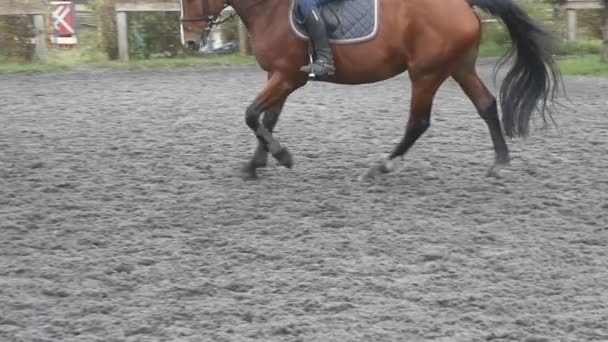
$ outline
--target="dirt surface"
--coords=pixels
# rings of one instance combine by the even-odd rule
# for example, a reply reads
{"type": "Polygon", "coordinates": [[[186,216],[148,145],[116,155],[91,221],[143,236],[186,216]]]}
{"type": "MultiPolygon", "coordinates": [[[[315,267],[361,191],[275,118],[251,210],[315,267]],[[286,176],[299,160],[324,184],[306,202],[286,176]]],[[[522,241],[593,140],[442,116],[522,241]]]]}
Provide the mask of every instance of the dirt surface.
{"type": "MultiPolygon", "coordinates": [[[[468,100],[452,81],[446,82],[435,99],[432,127],[407,156],[397,172],[368,183],[357,179],[401,138],[409,102],[409,80],[404,76],[373,85],[347,86],[313,83],[291,96],[275,134],[293,152],[296,165],[290,170],[270,165],[256,181],[243,181],[238,171],[255,148],[255,139],[244,123],[244,110],[264,83],[266,75],[254,67],[208,69],[160,69],[130,72],[85,70],[33,76],[0,75],[0,341],[302,341],[374,341],[608,341],[608,80],[565,77],[570,100],[555,118],[561,130],[534,131],[531,139],[510,141],[514,161],[499,180],[483,176],[494,159],[489,133],[468,100]]],[[[489,64],[479,69],[492,89],[489,64]]]]}

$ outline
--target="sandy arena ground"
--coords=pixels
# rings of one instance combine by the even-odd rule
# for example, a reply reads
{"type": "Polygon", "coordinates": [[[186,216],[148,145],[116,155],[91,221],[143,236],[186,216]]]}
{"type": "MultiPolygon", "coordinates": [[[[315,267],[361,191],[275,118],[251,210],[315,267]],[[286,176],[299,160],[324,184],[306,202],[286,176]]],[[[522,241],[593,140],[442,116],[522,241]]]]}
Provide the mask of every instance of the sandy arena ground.
{"type": "MultiPolygon", "coordinates": [[[[256,67],[198,69],[160,69],[131,72],[84,70],[32,76],[0,75],[0,341],[104,342],[121,341],[273,341],[297,342],[472,341],[608,341],[608,79],[565,77],[570,100],[556,117],[560,130],[534,131],[530,139],[509,141],[514,161],[499,180],[483,176],[494,157],[488,130],[454,81],[446,82],[435,99],[432,127],[407,156],[398,171],[371,182],[360,182],[357,178],[401,139],[409,102],[409,79],[404,75],[375,85],[351,86],[311,83],[290,97],[275,134],[292,151],[296,165],[291,171],[272,164],[254,181],[243,181],[238,171],[255,148],[255,139],[243,121],[245,108],[264,84],[265,75],[256,67]]],[[[479,67],[492,90],[490,63],[479,67]]]]}

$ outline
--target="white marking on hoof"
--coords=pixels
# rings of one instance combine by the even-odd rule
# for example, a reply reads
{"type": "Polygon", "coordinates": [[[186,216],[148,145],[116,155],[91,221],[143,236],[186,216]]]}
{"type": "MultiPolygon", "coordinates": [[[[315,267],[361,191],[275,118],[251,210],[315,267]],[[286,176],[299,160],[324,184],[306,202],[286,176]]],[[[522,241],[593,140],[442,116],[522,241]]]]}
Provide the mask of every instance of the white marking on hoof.
{"type": "Polygon", "coordinates": [[[392,160],[384,159],[372,166],[362,175],[358,178],[360,182],[361,181],[375,179],[379,175],[393,172],[396,168],[395,164],[392,160]]]}
{"type": "Polygon", "coordinates": [[[493,166],[489,168],[486,174],[487,177],[492,177],[497,179],[501,179],[502,177],[501,173],[500,171],[504,169],[507,165],[508,164],[494,164],[493,166]]]}

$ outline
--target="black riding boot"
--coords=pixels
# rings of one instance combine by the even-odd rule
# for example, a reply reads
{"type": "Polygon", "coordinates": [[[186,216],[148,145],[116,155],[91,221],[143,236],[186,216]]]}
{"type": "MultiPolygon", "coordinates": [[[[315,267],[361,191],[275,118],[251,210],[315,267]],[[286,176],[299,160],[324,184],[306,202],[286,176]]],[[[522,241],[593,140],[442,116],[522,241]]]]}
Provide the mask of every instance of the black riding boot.
{"type": "Polygon", "coordinates": [[[303,66],[300,70],[309,74],[313,73],[318,76],[331,75],[335,74],[335,68],[332,54],[330,46],[326,27],[319,10],[316,8],[313,9],[304,22],[307,31],[312,42],[315,58],[314,62],[311,65],[303,66]]]}

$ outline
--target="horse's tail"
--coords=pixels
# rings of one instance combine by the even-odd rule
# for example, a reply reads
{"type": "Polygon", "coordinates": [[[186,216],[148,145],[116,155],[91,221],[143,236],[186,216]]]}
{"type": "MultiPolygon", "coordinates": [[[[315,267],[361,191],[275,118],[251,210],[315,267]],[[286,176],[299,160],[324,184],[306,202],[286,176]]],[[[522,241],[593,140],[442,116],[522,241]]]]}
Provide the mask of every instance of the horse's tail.
{"type": "Polygon", "coordinates": [[[514,65],[507,73],[500,88],[500,103],[503,112],[502,121],[506,136],[511,137],[517,136],[526,137],[529,132],[529,125],[533,111],[538,108],[541,117],[545,126],[548,118],[554,123],[547,102],[553,102],[557,94],[561,80],[561,76],[549,47],[553,37],[538,24],[520,7],[511,0],[468,0],[471,6],[476,6],[492,15],[500,18],[504,23],[510,34],[512,41],[512,46],[496,65],[495,72],[505,64],[507,60],[515,55],[514,65]]]}

